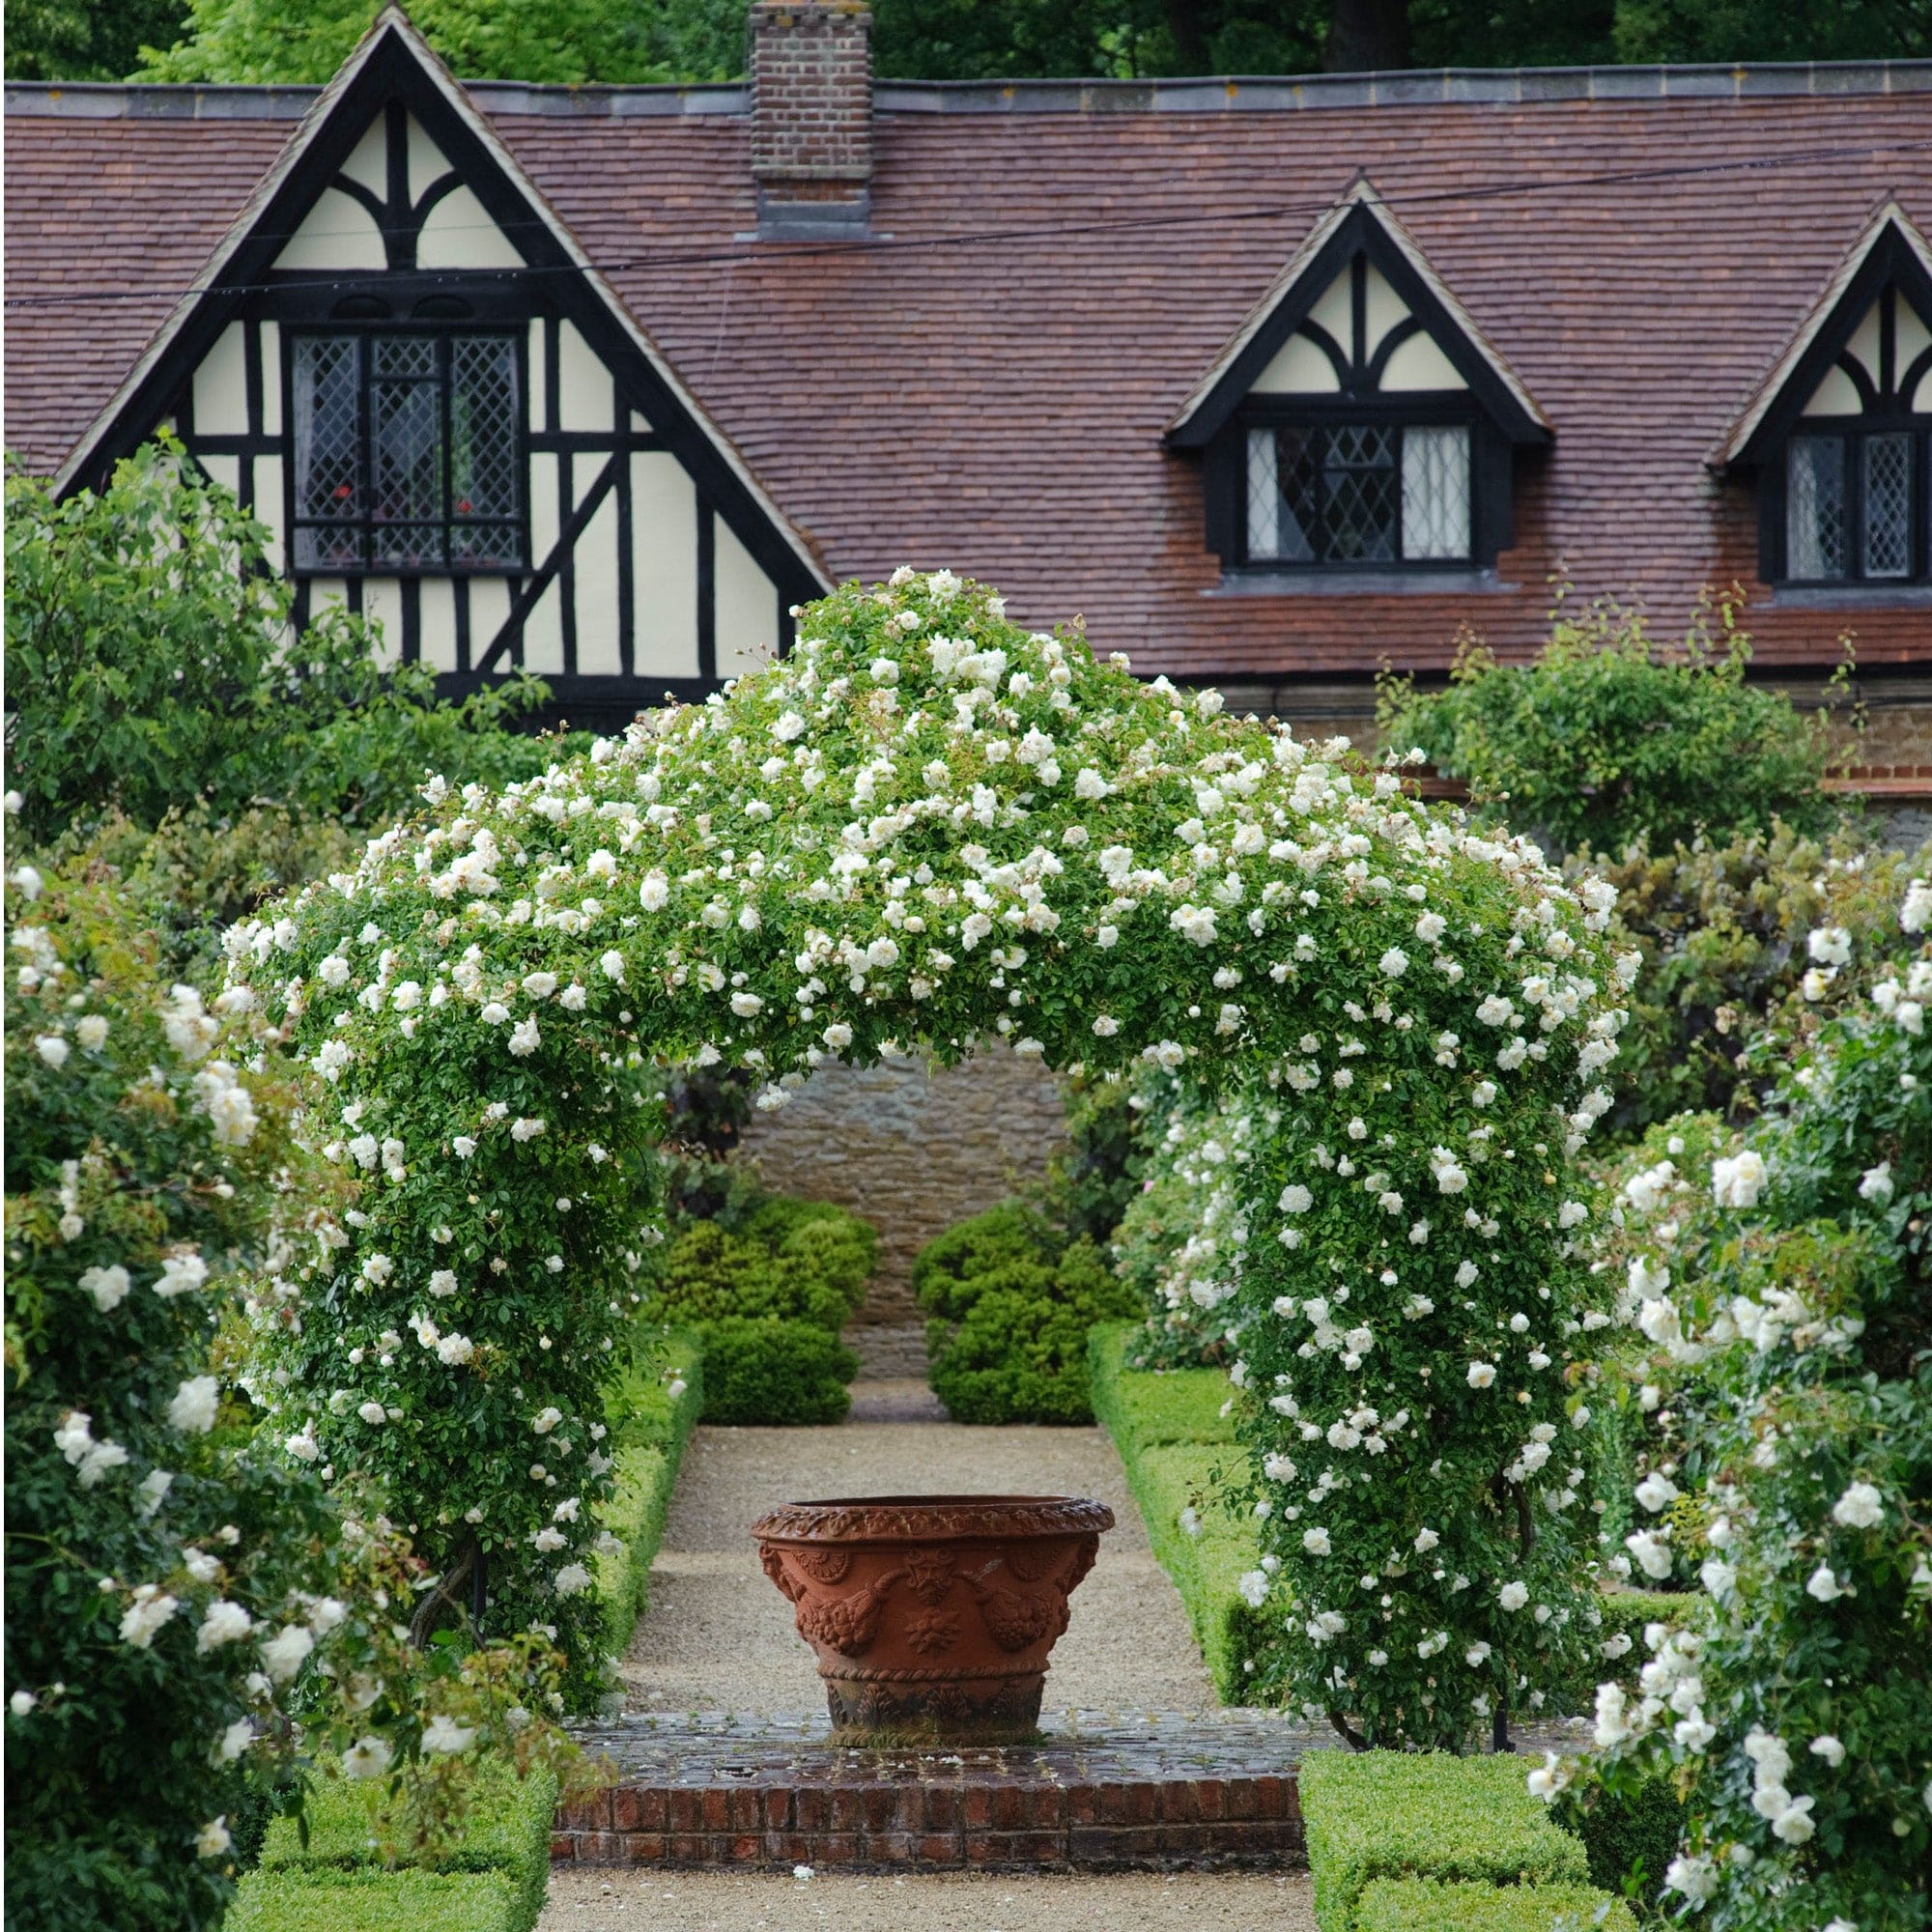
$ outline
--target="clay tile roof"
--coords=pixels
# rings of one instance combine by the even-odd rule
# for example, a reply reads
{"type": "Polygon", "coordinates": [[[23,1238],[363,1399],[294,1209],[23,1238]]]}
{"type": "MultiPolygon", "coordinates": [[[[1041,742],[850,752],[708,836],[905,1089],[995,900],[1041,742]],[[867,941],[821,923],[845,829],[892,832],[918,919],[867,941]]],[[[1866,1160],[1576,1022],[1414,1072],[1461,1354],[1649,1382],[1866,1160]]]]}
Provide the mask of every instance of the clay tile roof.
{"type": "MultiPolygon", "coordinates": [[[[1882,204],[1932,226],[1932,63],[1849,70],[1637,71],[1566,76],[1407,76],[1287,84],[879,89],[870,242],[799,246],[758,242],[740,91],[471,89],[497,133],[774,498],[838,578],[881,575],[905,560],[997,581],[1024,621],[1085,617],[1095,643],[1179,675],[1305,676],[1446,665],[1465,626],[1506,650],[1528,650],[1546,632],[1552,582],[1645,602],[1662,629],[1682,624],[1701,589],[1755,577],[1755,506],[1747,484],[1708,465],[1882,204]],[[1498,588],[1334,595],[1225,591],[1203,541],[1199,461],[1166,447],[1163,433],[1316,226],[1362,173],[1554,430],[1551,447],[1518,457],[1517,548],[1501,556],[1498,588]]],[[[167,112],[128,108],[192,90],[10,90],[7,128],[8,445],[51,469],[112,393],[293,129],[302,92],[205,91],[167,112]]],[[[1865,663],[1926,656],[1932,618],[1922,607],[1841,613],[1760,592],[1750,619],[1764,662],[1829,663],[1849,626],[1865,663]]]]}

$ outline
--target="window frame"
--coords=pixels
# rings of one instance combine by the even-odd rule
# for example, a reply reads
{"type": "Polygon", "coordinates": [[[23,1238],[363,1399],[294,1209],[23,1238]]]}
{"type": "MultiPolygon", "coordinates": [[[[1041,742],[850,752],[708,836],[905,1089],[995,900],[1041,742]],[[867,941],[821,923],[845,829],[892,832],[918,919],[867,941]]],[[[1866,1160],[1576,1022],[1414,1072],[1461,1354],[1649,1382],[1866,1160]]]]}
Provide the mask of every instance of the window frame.
{"type": "Polygon", "coordinates": [[[1763,574],[1773,587],[1810,591],[1854,591],[1873,595],[1932,584],[1932,414],[1876,410],[1862,414],[1801,415],[1776,446],[1774,458],[1760,473],[1760,547],[1772,566],[1763,574]],[[1791,445],[1811,438],[1837,438],[1843,448],[1843,498],[1846,514],[1848,569],[1840,576],[1823,578],[1795,576],[1790,569],[1789,491],[1791,445]],[[1870,438],[1903,434],[1912,436],[1911,565],[1905,574],[1868,575],[1865,571],[1866,531],[1863,445],[1870,438]]]}
{"type": "Polygon", "coordinates": [[[284,499],[287,567],[291,579],[523,579],[532,570],[530,484],[531,403],[527,323],[453,317],[332,316],[284,321],[280,328],[281,393],[284,400],[284,499]],[[302,515],[298,502],[298,473],[295,376],[298,344],[302,341],[360,338],[357,399],[359,454],[358,485],[365,502],[372,501],[370,407],[375,378],[369,342],[375,337],[421,336],[435,341],[440,459],[440,511],[437,518],[398,520],[418,524],[430,522],[441,532],[443,556],[435,564],[374,560],[368,556],[374,532],[383,526],[372,510],[354,519],[334,520],[302,515]],[[515,559],[456,559],[450,538],[465,521],[456,517],[452,500],[452,344],[458,338],[487,337],[511,343],[518,388],[512,461],[517,489],[517,514],[474,519],[475,523],[513,527],[518,545],[515,559]],[[299,540],[304,530],[355,529],[365,554],[359,560],[303,565],[299,559],[299,540]]]}
{"type": "MultiPolygon", "coordinates": [[[[1477,400],[1466,391],[1249,394],[1208,452],[1210,469],[1232,470],[1219,478],[1225,510],[1218,543],[1210,524],[1210,548],[1220,552],[1227,569],[1247,575],[1292,574],[1300,577],[1463,575],[1493,564],[1496,550],[1509,543],[1510,452],[1477,400]],[[1248,544],[1249,485],[1246,451],[1252,430],[1332,429],[1341,427],[1371,427],[1394,430],[1393,458],[1398,484],[1394,555],[1377,559],[1304,559],[1251,555],[1248,544]],[[1407,557],[1402,554],[1403,524],[1400,488],[1405,429],[1466,427],[1469,438],[1469,546],[1466,554],[1447,557],[1407,557]]],[[[1216,496],[1214,476],[1209,476],[1210,504],[1216,496]]]]}

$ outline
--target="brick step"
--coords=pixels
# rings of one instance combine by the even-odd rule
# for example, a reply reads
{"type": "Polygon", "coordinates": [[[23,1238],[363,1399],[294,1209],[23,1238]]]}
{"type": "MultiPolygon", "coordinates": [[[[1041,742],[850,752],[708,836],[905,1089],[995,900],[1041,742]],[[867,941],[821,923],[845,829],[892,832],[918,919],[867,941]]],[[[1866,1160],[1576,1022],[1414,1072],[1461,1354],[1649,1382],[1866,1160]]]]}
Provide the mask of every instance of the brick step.
{"type": "Polygon", "coordinates": [[[1052,1733],[1039,1746],[930,1752],[842,1749],[829,1744],[822,1723],[728,1728],[636,1719],[597,1726],[582,1736],[587,1749],[611,1761],[612,1783],[560,1810],[553,1836],[553,1860],[636,1865],[894,1869],[1276,1867],[1306,1863],[1294,1768],[1310,1733],[1276,1718],[1230,1713],[1224,1718],[1090,1724],[1052,1733]]]}

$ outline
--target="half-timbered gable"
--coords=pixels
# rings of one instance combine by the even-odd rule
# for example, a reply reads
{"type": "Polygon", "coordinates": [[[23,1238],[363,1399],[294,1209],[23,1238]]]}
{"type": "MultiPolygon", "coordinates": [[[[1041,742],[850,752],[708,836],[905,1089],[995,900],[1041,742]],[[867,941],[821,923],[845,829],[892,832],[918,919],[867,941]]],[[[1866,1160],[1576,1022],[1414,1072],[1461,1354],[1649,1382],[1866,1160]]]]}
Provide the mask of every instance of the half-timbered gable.
{"type": "Polygon", "coordinates": [[[1894,202],[1868,225],[1719,454],[1720,463],[1758,474],[1761,572],[1767,582],[1820,589],[1932,583],[1932,247],[1894,202]]]}
{"type": "Polygon", "coordinates": [[[318,100],[147,356],[74,451],[63,480],[85,481],[166,422],[198,463],[270,527],[272,561],[295,581],[298,618],[331,598],[378,620],[392,656],[431,667],[455,690],[520,668],[545,675],[567,717],[628,716],[644,693],[692,695],[787,647],[791,606],[825,583],[815,560],[585,259],[562,223],[407,23],[392,13],[318,100]]]}

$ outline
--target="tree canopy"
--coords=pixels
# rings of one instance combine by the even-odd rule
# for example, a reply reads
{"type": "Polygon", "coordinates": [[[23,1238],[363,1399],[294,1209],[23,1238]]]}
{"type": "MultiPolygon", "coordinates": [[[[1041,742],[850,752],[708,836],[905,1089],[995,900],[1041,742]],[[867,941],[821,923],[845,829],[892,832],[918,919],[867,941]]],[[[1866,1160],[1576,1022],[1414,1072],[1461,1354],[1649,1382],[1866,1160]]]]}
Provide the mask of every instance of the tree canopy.
{"type": "MultiPolygon", "coordinates": [[[[1799,10],[1769,0],[875,0],[874,58],[881,77],[948,79],[1292,72],[1392,68],[1907,57],[1932,54],[1932,0],[1825,0],[1799,10]]],[[[378,0],[6,0],[6,71],[10,78],[110,79],[119,76],[195,82],[321,82],[332,73],[373,17],[378,0]]],[[[746,0],[589,0],[564,11],[530,0],[415,0],[412,20],[462,76],[558,82],[700,82],[731,79],[743,73],[746,0]]]]}

